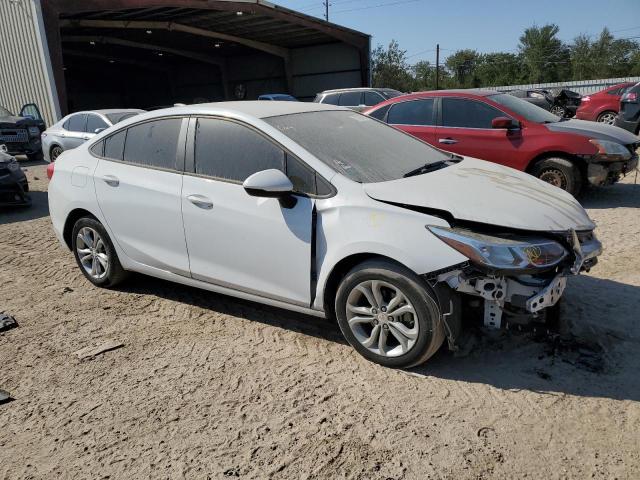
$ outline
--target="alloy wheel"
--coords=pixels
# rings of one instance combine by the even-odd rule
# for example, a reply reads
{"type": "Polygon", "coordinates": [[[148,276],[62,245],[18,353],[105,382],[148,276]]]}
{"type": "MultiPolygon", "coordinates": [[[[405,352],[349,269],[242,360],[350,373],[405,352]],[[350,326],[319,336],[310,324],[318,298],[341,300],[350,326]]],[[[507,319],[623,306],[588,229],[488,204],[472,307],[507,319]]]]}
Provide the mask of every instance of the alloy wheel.
{"type": "Polygon", "coordinates": [[[566,177],[564,173],[558,169],[546,169],[540,174],[539,178],[544,181],[552,185],[562,189],[566,191],[568,182],[566,177]]]}
{"type": "Polygon", "coordinates": [[[613,113],[609,112],[602,115],[598,118],[598,122],[610,125],[614,125],[617,117],[617,115],[613,113]]]}
{"type": "Polygon", "coordinates": [[[414,347],[419,335],[419,325],[417,313],[406,295],[397,287],[387,282],[379,280],[368,280],[360,283],[353,288],[348,296],[346,304],[346,317],[351,331],[357,340],[366,348],[374,354],[387,357],[396,357],[407,353],[414,347]]]}
{"type": "Polygon", "coordinates": [[[88,227],[82,227],[78,233],[76,241],[76,249],[81,265],[89,276],[96,280],[100,280],[106,276],[109,265],[109,258],[106,249],[106,245],[98,232],[92,228],[88,227]]]}
{"type": "Polygon", "coordinates": [[[558,116],[562,118],[564,118],[564,117],[566,113],[564,108],[556,105],[557,106],[553,106],[550,110],[551,113],[558,116]]]}

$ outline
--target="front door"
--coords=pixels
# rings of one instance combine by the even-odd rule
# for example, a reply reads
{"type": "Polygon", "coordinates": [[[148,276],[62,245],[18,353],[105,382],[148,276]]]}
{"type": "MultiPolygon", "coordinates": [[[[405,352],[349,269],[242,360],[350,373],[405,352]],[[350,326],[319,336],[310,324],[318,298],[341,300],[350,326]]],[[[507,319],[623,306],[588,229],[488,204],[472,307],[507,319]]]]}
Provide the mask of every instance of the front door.
{"type": "Polygon", "coordinates": [[[253,173],[270,168],[286,171],[287,155],[280,147],[251,127],[234,121],[212,118],[203,118],[192,121],[195,145],[187,155],[194,154],[187,164],[192,164],[193,174],[184,176],[182,195],[183,218],[192,278],[251,293],[304,306],[310,305],[311,235],[313,201],[309,196],[298,195],[295,206],[288,208],[275,198],[263,198],[248,196],[241,183],[253,173]]]}
{"type": "Polygon", "coordinates": [[[435,145],[440,148],[460,155],[472,157],[494,162],[514,168],[523,169],[519,153],[521,149],[523,139],[521,130],[509,131],[505,129],[493,129],[490,124],[494,118],[509,116],[490,105],[473,99],[464,98],[442,97],[441,102],[440,122],[435,129],[435,145]]]}
{"type": "Polygon", "coordinates": [[[178,148],[183,142],[184,135],[180,136],[183,119],[169,118],[140,123],[120,131],[104,140],[103,156],[94,173],[94,179],[98,203],[114,239],[130,259],[145,265],[189,277],[188,260],[181,213],[182,165],[184,147],[178,148]]]}

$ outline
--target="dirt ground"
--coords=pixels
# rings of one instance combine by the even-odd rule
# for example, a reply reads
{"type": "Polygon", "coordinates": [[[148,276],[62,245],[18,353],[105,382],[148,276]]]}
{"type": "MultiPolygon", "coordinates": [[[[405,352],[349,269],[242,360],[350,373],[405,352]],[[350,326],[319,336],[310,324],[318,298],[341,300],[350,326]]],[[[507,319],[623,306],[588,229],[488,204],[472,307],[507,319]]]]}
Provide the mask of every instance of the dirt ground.
{"type": "Polygon", "coordinates": [[[118,291],[98,290],[82,277],[70,253],[56,242],[48,216],[45,167],[26,164],[36,205],[27,210],[0,211],[0,310],[15,315],[20,327],[0,334],[0,388],[11,392],[14,401],[0,405],[0,479],[104,478],[121,479],[153,478],[400,479],[569,478],[640,479],[640,187],[630,180],[594,191],[584,200],[606,250],[592,273],[570,280],[562,312],[563,339],[557,342],[514,333],[470,334],[463,356],[441,350],[428,364],[407,372],[382,368],[361,358],[342,339],[336,325],[328,321],[266,307],[141,276],[134,277],[118,291]],[[76,350],[108,340],[122,342],[125,346],[82,362],[74,355],[76,350]]]}

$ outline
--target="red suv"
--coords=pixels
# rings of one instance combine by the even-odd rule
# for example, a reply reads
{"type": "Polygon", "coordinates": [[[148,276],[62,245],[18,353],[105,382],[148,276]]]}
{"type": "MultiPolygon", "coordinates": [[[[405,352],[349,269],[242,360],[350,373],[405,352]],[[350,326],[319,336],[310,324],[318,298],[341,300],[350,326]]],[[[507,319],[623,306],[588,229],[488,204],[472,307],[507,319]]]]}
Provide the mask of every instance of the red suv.
{"type": "Polygon", "coordinates": [[[601,185],[614,183],[623,175],[635,169],[638,163],[639,137],[617,127],[574,119],[562,119],[541,108],[513,96],[493,91],[471,90],[443,90],[417,93],[396,97],[366,110],[365,114],[387,123],[442,149],[460,155],[491,161],[530,173],[577,196],[584,184],[601,185]]]}
{"type": "Polygon", "coordinates": [[[575,114],[575,118],[585,120],[595,121],[612,125],[614,124],[619,111],[621,97],[626,89],[635,84],[631,83],[622,83],[607,88],[596,93],[582,97],[580,105],[575,114]]]}

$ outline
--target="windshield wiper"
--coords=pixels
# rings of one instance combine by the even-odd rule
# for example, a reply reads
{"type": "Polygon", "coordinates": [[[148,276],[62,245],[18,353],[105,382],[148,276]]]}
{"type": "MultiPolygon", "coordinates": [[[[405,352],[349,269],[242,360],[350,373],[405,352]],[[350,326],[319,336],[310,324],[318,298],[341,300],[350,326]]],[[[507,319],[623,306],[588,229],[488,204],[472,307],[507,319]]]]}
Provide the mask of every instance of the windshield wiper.
{"type": "Polygon", "coordinates": [[[405,178],[427,173],[444,168],[448,167],[450,162],[454,162],[453,157],[450,159],[437,161],[435,162],[426,164],[411,171],[403,175],[403,178],[405,178]]]}

